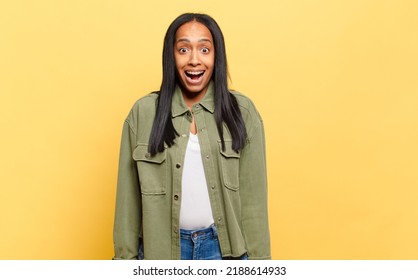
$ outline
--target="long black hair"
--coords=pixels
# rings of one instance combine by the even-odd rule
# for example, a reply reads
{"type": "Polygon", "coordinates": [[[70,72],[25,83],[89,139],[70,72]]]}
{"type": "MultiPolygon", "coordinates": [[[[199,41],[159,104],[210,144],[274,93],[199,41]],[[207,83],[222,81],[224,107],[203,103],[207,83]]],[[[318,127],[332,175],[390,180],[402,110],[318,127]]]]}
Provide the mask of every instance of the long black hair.
{"type": "Polygon", "coordinates": [[[153,155],[164,150],[164,142],[170,147],[174,144],[174,139],[179,135],[175,129],[171,117],[172,98],[178,80],[175,63],[174,48],[176,32],[180,26],[188,22],[196,21],[206,26],[210,31],[214,40],[215,54],[215,62],[212,77],[214,84],[214,95],[215,109],[214,114],[218,132],[222,145],[222,150],[225,150],[225,145],[223,133],[223,123],[225,123],[232,137],[232,148],[237,152],[243,148],[246,142],[247,134],[244,122],[235,96],[230,93],[227,84],[227,64],[225,44],[222,32],[215,20],[211,17],[205,14],[189,13],[185,13],[176,18],[169,27],[164,38],[163,55],[163,78],[158,98],[157,109],[149,141],[149,152],[153,155]]]}

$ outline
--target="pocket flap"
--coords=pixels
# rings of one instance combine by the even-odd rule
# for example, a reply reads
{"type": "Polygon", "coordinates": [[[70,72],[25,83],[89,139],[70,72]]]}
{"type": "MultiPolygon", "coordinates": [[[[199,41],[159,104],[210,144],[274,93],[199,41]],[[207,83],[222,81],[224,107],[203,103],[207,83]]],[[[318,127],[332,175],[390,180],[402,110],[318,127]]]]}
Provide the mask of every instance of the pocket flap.
{"type": "Polygon", "coordinates": [[[135,161],[143,161],[147,162],[160,164],[160,163],[164,162],[164,161],[166,157],[165,152],[159,153],[153,156],[148,152],[148,145],[146,144],[141,145],[140,143],[135,149],[132,156],[135,161]]]}
{"type": "Polygon", "coordinates": [[[240,152],[237,153],[237,152],[232,149],[232,140],[225,140],[225,149],[223,152],[222,148],[222,144],[220,140],[218,141],[220,152],[224,157],[229,158],[240,158],[240,152]]]}

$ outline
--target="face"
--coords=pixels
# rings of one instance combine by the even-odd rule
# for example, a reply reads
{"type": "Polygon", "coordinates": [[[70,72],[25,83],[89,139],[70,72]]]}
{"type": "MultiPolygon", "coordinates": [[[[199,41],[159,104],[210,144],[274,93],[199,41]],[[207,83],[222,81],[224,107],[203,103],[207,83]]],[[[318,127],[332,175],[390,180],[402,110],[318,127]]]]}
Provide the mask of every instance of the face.
{"type": "Polygon", "coordinates": [[[174,53],[177,73],[183,92],[184,96],[194,99],[201,99],[205,94],[210,82],[214,67],[215,51],[213,40],[210,30],[204,25],[196,21],[192,21],[184,24],[177,29],[174,49],[174,53]]]}

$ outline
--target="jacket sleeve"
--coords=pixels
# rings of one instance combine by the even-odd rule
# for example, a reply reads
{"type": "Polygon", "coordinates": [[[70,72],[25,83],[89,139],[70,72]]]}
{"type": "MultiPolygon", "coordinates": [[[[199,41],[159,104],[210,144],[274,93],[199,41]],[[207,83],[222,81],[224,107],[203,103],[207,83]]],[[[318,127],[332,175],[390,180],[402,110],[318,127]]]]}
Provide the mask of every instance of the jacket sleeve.
{"type": "Polygon", "coordinates": [[[254,107],[252,125],[248,131],[248,140],[246,145],[241,152],[240,161],[240,186],[242,225],[245,240],[247,248],[248,259],[271,259],[270,239],[268,219],[267,179],[265,141],[263,121],[254,107]]]}
{"type": "Polygon", "coordinates": [[[141,236],[141,224],[142,218],[140,188],[136,166],[136,164],[132,157],[132,151],[135,149],[136,137],[127,120],[125,122],[123,128],[120,150],[119,167],[117,185],[116,202],[113,233],[114,249],[115,254],[113,259],[136,259],[141,258],[142,239],[141,236]]]}

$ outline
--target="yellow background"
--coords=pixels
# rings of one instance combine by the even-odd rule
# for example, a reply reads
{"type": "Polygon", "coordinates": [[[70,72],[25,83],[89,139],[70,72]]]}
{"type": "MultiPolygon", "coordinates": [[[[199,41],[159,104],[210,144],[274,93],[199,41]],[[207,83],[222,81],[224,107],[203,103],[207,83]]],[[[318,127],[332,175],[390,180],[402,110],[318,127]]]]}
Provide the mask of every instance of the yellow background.
{"type": "Polygon", "coordinates": [[[336,0],[184,1],[95,0],[31,1],[14,0],[0,2],[0,259],[109,259],[113,256],[112,231],[119,144],[123,120],[136,99],[160,86],[162,40],[169,23],[182,12],[206,12],[216,19],[224,32],[232,80],[231,87],[246,94],[255,102],[265,121],[268,153],[269,203],[273,259],[418,259],[418,2],[414,0],[336,0]]]}

